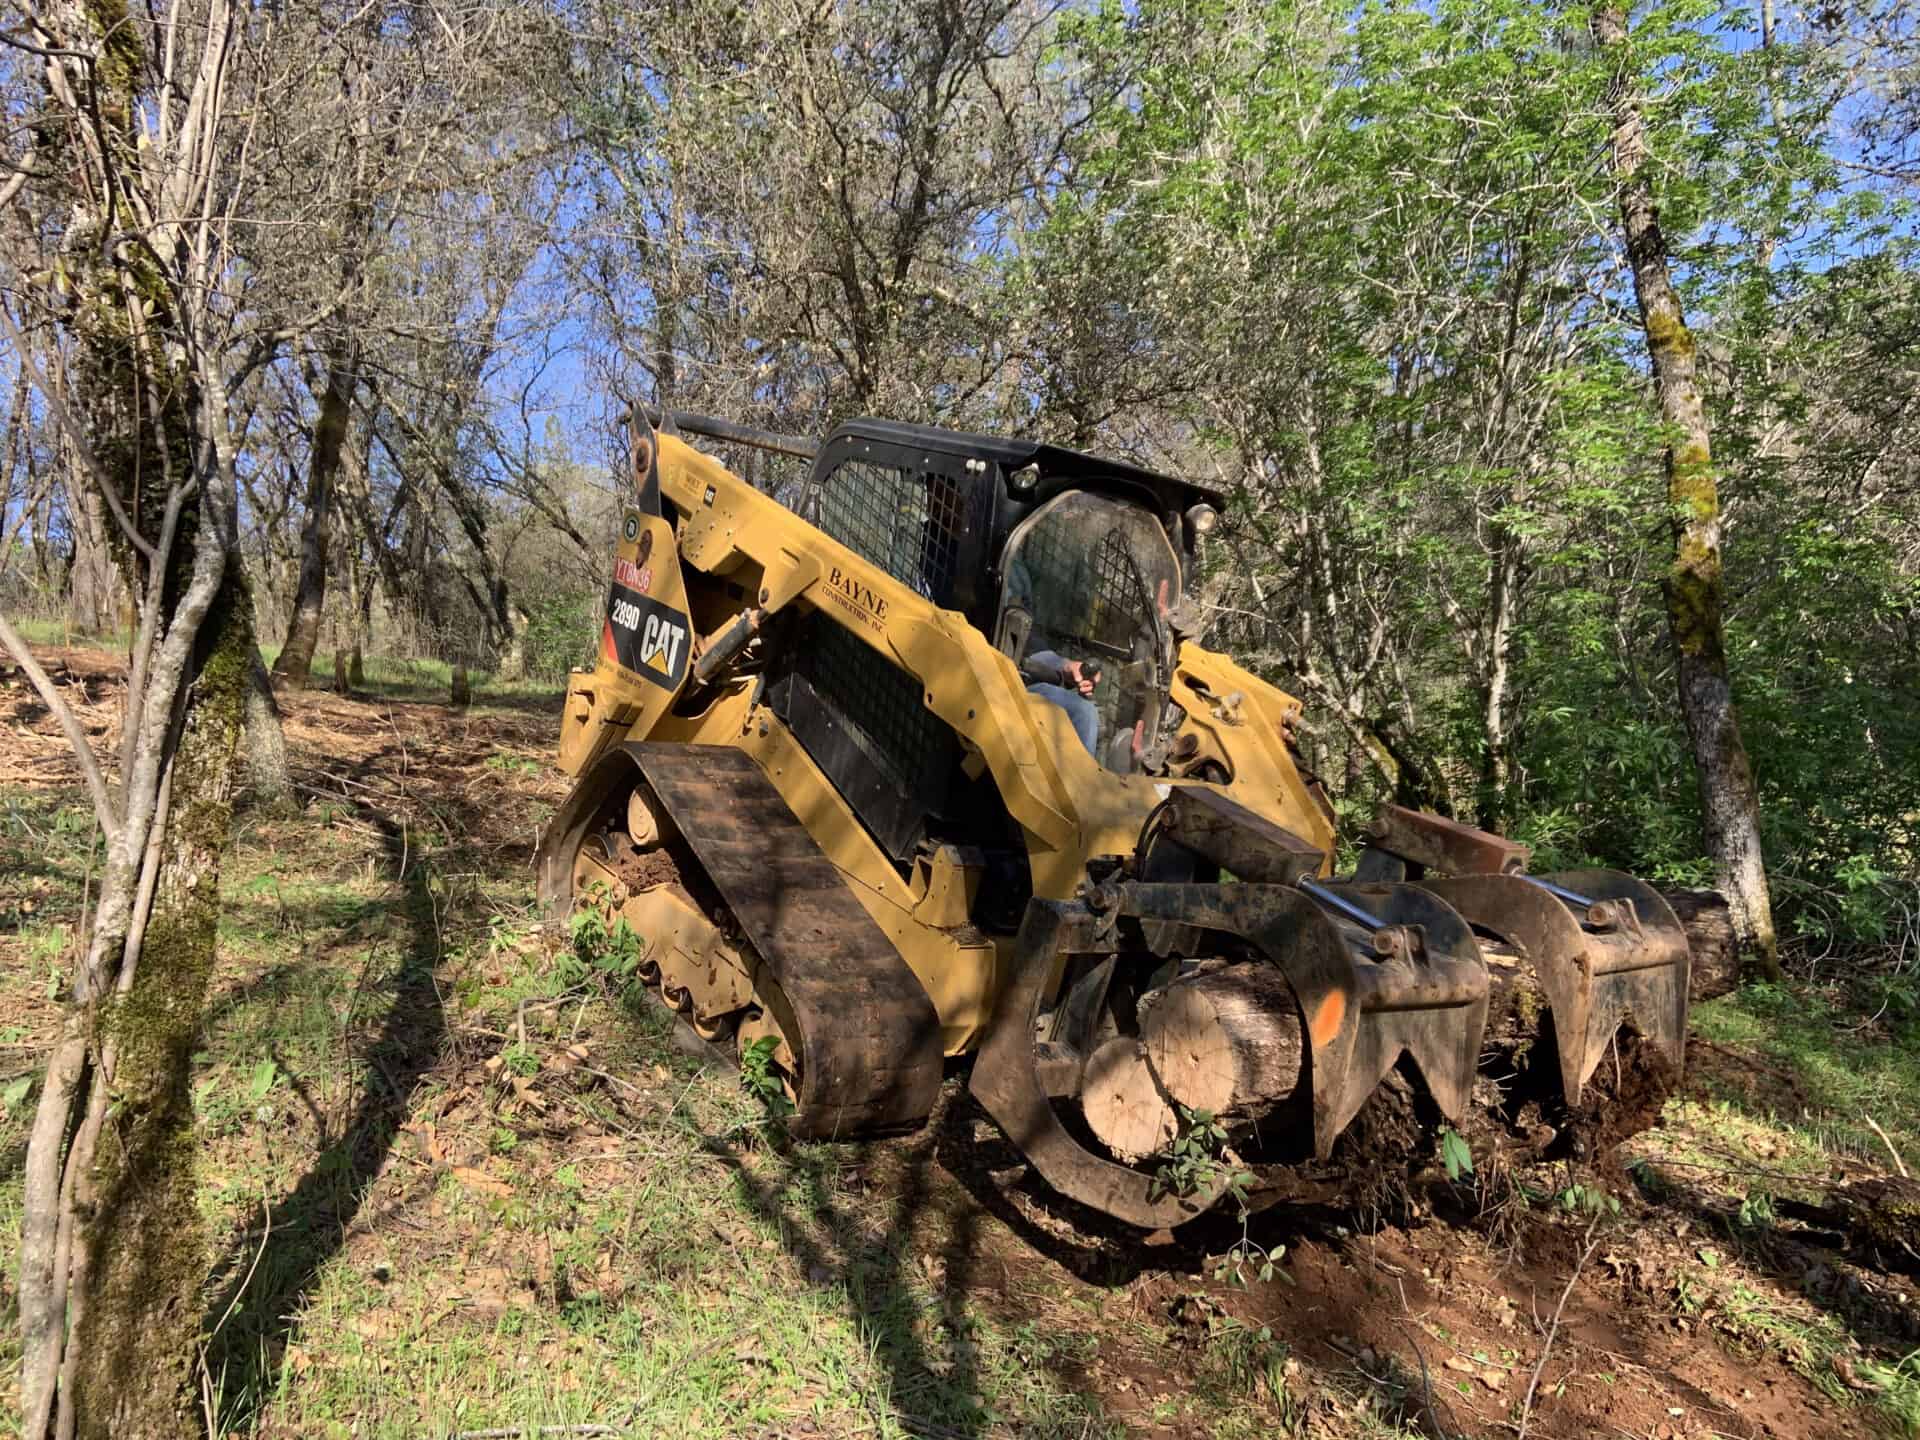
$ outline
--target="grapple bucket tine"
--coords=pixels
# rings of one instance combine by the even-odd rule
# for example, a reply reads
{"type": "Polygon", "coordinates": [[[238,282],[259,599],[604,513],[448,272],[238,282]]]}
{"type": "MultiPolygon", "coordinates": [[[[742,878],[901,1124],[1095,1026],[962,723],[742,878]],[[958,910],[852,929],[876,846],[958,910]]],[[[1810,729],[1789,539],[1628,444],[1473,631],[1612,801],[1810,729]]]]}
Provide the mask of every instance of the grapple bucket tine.
{"type": "Polygon", "coordinates": [[[1689,998],[1690,954],[1684,928],[1666,900],[1644,882],[1621,872],[1588,869],[1548,877],[1599,902],[1590,912],[1586,928],[1593,956],[1594,994],[1589,1009],[1581,1081],[1589,1080],[1621,1023],[1630,1018],[1678,1074],[1683,1070],[1689,998]]]}
{"type": "Polygon", "coordinates": [[[1329,1077],[1324,1096],[1316,1068],[1316,1152],[1322,1160],[1404,1053],[1412,1059],[1441,1115],[1457,1122],[1470,1103],[1488,1012],[1488,975],[1469,925],[1445,904],[1416,886],[1396,884],[1338,887],[1338,894],[1382,920],[1384,929],[1368,939],[1374,955],[1355,962],[1354,1055],[1344,1074],[1329,1077]]]}
{"type": "Polygon", "coordinates": [[[1546,884],[1516,875],[1473,875],[1423,881],[1422,886],[1447,901],[1476,927],[1515,944],[1531,962],[1554,1021],[1563,1094],[1575,1106],[1622,1023],[1629,1020],[1678,1072],[1684,1063],[1689,957],[1684,930],[1663,898],[1644,883],[1617,871],[1585,870],[1540,877],[1546,884]],[[1562,897],[1572,894],[1592,903],[1582,906],[1562,897]]]}

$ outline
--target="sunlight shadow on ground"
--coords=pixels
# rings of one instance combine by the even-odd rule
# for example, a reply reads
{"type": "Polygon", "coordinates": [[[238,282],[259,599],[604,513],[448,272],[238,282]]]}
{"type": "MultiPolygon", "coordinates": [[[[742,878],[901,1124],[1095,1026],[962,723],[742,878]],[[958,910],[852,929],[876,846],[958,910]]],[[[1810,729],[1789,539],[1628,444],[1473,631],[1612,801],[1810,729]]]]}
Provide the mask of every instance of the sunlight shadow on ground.
{"type": "MultiPolygon", "coordinates": [[[[399,878],[410,939],[397,970],[384,981],[392,995],[376,1031],[357,1049],[366,1066],[361,1094],[337,1136],[290,1191],[249,1219],[233,1248],[214,1269],[213,1297],[204,1319],[209,1335],[206,1363],[223,1424],[238,1429],[256,1420],[279,1372],[280,1361],[303,1304],[327,1262],[340,1250],[388,1155],[415,1092],[440,1059],[447,1027],[434,970],[440,959],[439,928],[428,867],[416,859],[399,878]]],[[[404,861],[399,828],[383,823],[386,851],[397,869],[404,861]]],[[[322,1109],[308,1096],[306,1103],[324,1127],[322,1109]]]]}

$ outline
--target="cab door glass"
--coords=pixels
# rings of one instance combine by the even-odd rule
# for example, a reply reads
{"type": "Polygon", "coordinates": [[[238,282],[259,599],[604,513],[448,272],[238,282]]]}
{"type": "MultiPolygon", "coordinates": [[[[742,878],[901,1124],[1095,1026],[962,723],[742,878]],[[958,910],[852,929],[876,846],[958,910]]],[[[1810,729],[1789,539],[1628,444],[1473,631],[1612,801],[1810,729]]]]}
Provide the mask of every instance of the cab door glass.
{"type": "Polygon", "coordinates": [[[1020,527],[1008,547],[1002,598],[1001,644],[1034,684],[1055,658],[1077,663],[1081,674],[1098,673],[1090,698],[1099,713],[1099,735],[1093,753],[1110,768],[1131,769],[1140,749],[1152,739],[1166,695],[1172,638],[1166,616],[1180,599],[1181,575],[1177,556],[1157,518],[1140,506],[1077,491],[1056,497],[1020,527]]]}

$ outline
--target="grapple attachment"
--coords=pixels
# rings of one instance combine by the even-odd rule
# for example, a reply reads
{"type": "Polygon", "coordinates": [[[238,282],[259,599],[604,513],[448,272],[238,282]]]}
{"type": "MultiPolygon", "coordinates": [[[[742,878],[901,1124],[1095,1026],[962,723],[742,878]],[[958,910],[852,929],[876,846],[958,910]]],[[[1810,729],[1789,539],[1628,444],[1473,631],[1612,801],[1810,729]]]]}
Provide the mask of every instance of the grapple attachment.
{"type": "Polygon", "coordinates": [[[1628,1022],[1678,1071],[1683,1065],[1688,1003],[1688,948],[1684,930],[1667,902],[1643,882],[1613,870],[1583,870],[1538,877],[1515,875],[1466,875],[1420,882],[1479,929],[1513,944],[1532,963],[1554,1021],[1563,1092],[1569,1105],[1579,1105],[1585,1087],[1622,1024],[1628,1022]]]}
{"type": "Polygon", "coordinates": [[[1359,872],[1411,879],[1444,900],[1479,932],[1508,943],[1531,965],[1552,1015],[1564,1097],[1574,1107],[1621,1025],[1629,1022],[1678,1073],[1684,1066],[1690,956],[1684,930],[1667,902],[1643,882],[1616,871],[1593,869],[1543,876],[1526,875],[1527,847],[1444,818],[1389,805],[1382,807],[1367,830],[1370,844],[1359,872]]]}
{"type": "Polygon", "coordinates": [[[1470,1101],[1487,1016],[1488,974],[1468,924],[1431,894],[1411,885],[1327,886],[1310,883],[1299,888],[1248,884],[1123,887],[1122,912],[1146,919],[1175,920],[1246,940],[1286,976],[1300,1007],[1308,1048],[1315,1155],[1325,1161],[1335,1142],[1404,1054],[1413,1061],[1442,1115],[1457,1121],[1470,1101]]]}
{"type": "Polygon", "coordinates": [[[1138,1104],[1140,1065],[1165,1102],[1196,1089],[1192,1077],[1231,1075],[1229,1111],[1285,1145],[1288,1123],[1322,1163],[1401,1060],[1409,1060],[1441,1116],[1458,1124],[1473,1100],[1496,984],[1526,983],[1530,967],[1556,1033],[1562,1090],[1575,1106],[1622,1023],[1629,1022],[1677,1070],[1683,1060],[1688,956],[1684,932],[1664,900],[1635,878],[1599,869],[1528,877],[1526,847],[1440,818],[1392,809],[1377,822],[1354,882],[1320,879],[1321,853],[1216,792],[1177,788],[1148,822],[1127,876],[1088,888],[1076,902],[1033,900],[971,1084],[974,1094],[1054,1189],[1116,1217],[1148,1228],[1176,1225],[1212,1206],[1222,1193],[1164,1194],[1148,1169],[1113,1159],[1149,1153],[1130,1117],[1157,1113],[1138,1104]],[[1088,1148],[1055,1106],[1079,1097],[1087,1128],[1111,1153],[1088,1148]],[[1485,944],[1518,957],[1490,973],[1485,944]],[[1240,879],[1208,883],[1217,871],[1240,879]]]}
{"type": "Polygon", "coordinates": [[[1441,1113],[1456,1120],[1469,1102],[1487,1013],[1487,973],[1468,925],[1435,896],[1411,885],[1311,888],[1256,883],[1190,884],[1123,883],[1098,888],[1078,902],[1031,902],[1010,982],[1005,988],[970,1084],[977,1098],[1055,1190],[1132,1223],[1153,1228],[1178,1224],[1214,1204],[1219,1192],[1188,1196],[1158,1194],[1151,1175],[1107,1159],[1082,1146],[1054,1111],[1049,1097],[1077,1088],[1060,1074],[1087,1059],[1085,1053],[1045,1055],[1050,1078],[1043,1080],[1034,1036],[1041,1009],[1072,956],[1141,950],[1151,936],[1194,932],[1241,941],[1284,974],[1297,1001],[1307,1046],[1314,1151],[1321,1160],[1403,1055],[1412,1058],[1441,1113]]]}

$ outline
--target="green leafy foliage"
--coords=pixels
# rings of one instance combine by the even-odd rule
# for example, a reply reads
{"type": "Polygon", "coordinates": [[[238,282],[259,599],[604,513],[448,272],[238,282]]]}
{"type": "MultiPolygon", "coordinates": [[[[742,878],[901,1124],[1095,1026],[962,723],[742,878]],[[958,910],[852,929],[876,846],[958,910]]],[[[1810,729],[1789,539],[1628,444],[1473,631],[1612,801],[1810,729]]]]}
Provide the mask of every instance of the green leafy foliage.
{"type": "Polygon", "coordinates": [[[740,1053],[740,1079],[742,1088],[765,1109],[769,1118],[776,1120],[792,1113],[793,1106],[786,1093],[784,1078],[776,1065],[775,1056],[779,1042],[775,1036],[765,1035],[744,1046],[740,1053]]]}
{"type": "Polygon", "coordinates": [[[540,762],[529,757],[514,755],[502,752],[489,756],[484,763],[488,769],[512,775],[534,775],[539,773],[542,768],[540,762]]]}
{"type": "Polygon", "coordinates": [[[1179,1109],[1180,1127],[1150,1185],[1150,1195],[1171,1194],[1182,1196],[1212,1193],[1224,1187],[1227,1194],[1240,1199],[1252,1181],[1252,1174],[1228,1162],[1224,1155],[1229,1136],[1225,1128],[1209,1110],[1179,1109]]]}
{"type": "MultiPolygon", "coordinates": [[[[1662,577],[1673,555],[1657,421],[1633,295],[1617,262],[1615,194],[1604,164],[1615,59],[1582,42],[1583,14],[1511,0],[1391,0],[1350,12],[1295,0],[1256,11],[1150,0],[1069,17],[1062,34],[1103,96],[1072,195],[1053,211],[1026,272],[1057,284],[1091,259],[1129,286],[1150,345],[1199,396],[1182,414],[1236,485],[1203,578],[1219,609],[1210,643],[1256,659],[1325,718],[1303,742],[1314,769],[1335,776],[1344,819],[1387,795],[1507,829],[1534,846],[1541,870],[1604,863],[1674,886],[1711,885],[1691,745],[1679,709],[1662,577]]],[[[1786,930],[1810,952],[1884,945],[1914,898],[1885,877],[1912,876],[1920,854],[1920,708],[1911,704],[1918,514],[1891,489],[1920,330],[1917,248],[1879,197],[1848,183],[1821,131],[1838,79],[1828,51],[1787,27],[1763,53],[1748,12],[1689,1],[1635,8],[1626,55],[1660,97],[1644,111],[1655,195],[1695,336],[1717,357],[1702,373],[1725,522],[1726,647],[1786,930]]]]}
{"type": "Polygon", "coordinates": [[[252,1072],[248,1087],[248,1099],[253,1102],[258,1102],[264,1099],[273,1088],[280,1077],[279,1066],[271,1059],[263,1059],[257,1063],[252,1072]]]}
{"type": "Polygon", "coordinates": [[[1443,1127],[1439,1133],[1439,1155],[1444,1169],[1450,1181],[1458,1181],[1464,1176],[1474,1174],[1474,1161],[1471,1149],[1466,1140],[1451,1127],[1443,1127]]]}
{"type": "Polygon", "coordinates": [[[599,954],[608,937],[608,928],[600,902],[590,895],[584,903],[576,907],[568,920],[569,936],[575,953],[584,960],[590,960],[599,954]]]}
{"type": "Polygon", "coordinates": [[[1618,1198],[1595,1186],[1580,1182],[1576,1182],[1563,1188],[1554,1198],[1559,1209],[1567,1214],[1590,1218],[1614,1218],[1622,1212],[1618,1198]]]}

